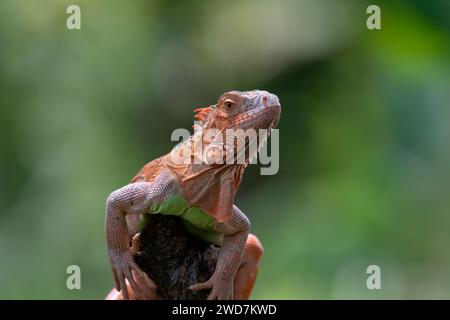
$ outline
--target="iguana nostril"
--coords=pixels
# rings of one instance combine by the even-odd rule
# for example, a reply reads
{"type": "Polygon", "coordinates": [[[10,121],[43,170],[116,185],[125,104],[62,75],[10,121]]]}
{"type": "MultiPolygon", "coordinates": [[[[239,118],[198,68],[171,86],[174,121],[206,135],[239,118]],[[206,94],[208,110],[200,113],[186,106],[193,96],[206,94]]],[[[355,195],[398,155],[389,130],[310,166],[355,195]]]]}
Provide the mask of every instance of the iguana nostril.
{"type": "Polygon", "coordinates": [[[272,106],[276,106],[281,107],[280,104],[279,98],[276,95],[272,94],[271,93],[270,105],[272,106]]]}

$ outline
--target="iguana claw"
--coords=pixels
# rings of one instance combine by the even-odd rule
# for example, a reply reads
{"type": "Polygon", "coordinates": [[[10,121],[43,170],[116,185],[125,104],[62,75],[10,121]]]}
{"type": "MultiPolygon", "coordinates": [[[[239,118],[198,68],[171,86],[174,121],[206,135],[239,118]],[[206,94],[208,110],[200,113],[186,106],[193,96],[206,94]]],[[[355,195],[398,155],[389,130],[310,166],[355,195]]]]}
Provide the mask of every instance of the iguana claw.
{"type": "Polygon", "coordinates": [[[118,252],[119,251],[110,252],[111,267],[115,284],[116,290],[121,291],[125,300],[129,300],[129,294],[127,286],[127,281],[137,297],[145,297],[147,292],[151,292],[156,289],[156,285],[139,267],[134,261],[132,250],[131,247],[129,250],[118,252]]]}
{"type": "Polygon", "coordinates": [[[195,291],[207,289],[212,289],[207,299],[210,300],[233,300],[233,284],[234,280],[230,278],[220,278],[214,275],[210,279],[205,282],[198,283],[190,286],[189,289],[195,291]]]}

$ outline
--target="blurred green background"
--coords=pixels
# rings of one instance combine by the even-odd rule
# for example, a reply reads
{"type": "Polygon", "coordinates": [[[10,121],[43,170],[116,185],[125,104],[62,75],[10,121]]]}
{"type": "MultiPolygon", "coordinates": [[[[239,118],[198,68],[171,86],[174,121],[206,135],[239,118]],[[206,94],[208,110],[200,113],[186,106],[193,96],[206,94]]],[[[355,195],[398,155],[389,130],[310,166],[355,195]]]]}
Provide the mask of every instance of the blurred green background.
{"type": "Polygon", "coordinates": [[[103,226],[106,195],[128,182],[144,163],[170,150],[172,129],[191,127],[193,119],[192,108],[215,103],[220,94],[231,89],[266,89],[280,96],[283,109],[280,125],[280,170],[277,176],[259,176],[259,166],[249,166],[237,197],[237,204],[252,219],[252,231],[258,235],[266,249],[253,299],[450,298],[450,70],[449,65],[450,1],[335,1],[331,0],[251,1],[122,1],[1,0],[0,11],[0,299],[102,299],[113,285],[106,253],[103,226]],[[66,6],[78,3],[82,12],[82,30],[66,29],[66,6]],[[66,289],[67,265],[80,265],[82,274],[82,291],[66,289]],[[367,5],[378,4],[381,8],[382,30],[366,29],[367,5]],[[366,289],[366,268],[373,263],[381,267],[381,290],[366,289]]]}

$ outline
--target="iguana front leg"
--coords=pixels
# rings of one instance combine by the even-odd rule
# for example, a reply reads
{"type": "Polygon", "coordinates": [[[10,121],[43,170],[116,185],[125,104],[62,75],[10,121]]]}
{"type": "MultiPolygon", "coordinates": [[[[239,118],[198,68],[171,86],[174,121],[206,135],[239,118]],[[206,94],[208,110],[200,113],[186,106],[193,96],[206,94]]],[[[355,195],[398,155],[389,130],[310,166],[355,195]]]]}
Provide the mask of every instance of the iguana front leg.
{"type": "Polygon", "coordinates": [[[163,172],[152,183],[144,182],[140,182],[132,183],[111,193],[107,200],[107,206],[105,222],[105,230],[108,254],[116,289],[122,292],[125,299],[129,298],[126,279],[137,296],[144,297],[149,292],[153,292],[156,287],[154,283],[139,267],[134,260],[134,253],[131,246],[131,235],[129,235],[125,216],[129,214],[137,214],[149,212],[151,205],[157,202],[161,202],[175,190],[173,179],[167,174],[163,172]]]}
{"type": "Polygon", "coordinates": [[[192,285],[189,289],[193,290],[212,289],[207,300],[233,300],[233,294],[235,277],[241,263],[246,241],[249,234],[250,223],[247,217],[235,206],[233,206],[232,220],[225,222],[215,224],[214,229],[224,235],[222,246],[217,262],[216,268],[213,274],[209,280],[205,282],[192,285]]]}

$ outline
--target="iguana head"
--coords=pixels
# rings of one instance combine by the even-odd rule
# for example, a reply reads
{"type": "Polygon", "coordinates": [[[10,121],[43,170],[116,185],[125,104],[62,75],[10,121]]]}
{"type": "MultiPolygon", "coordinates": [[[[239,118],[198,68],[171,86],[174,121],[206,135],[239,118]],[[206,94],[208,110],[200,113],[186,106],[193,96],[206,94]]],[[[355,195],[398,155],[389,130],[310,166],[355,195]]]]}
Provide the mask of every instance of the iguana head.
{"type": "Polygon", "coordinates": [[[205,108],[196,109],[197,114],[196,117],[201,123],[200,129],[208,128],[221,130],[230,129],[256,129],[272,129],[277,125],[280,117],[281,108],[279,100],[277,96],[266,91],[257,90],[243,92],[239,91],[231,91],[223,94],[219,99],[216,105],[205,108]]]}
{"type": "Polygon", "coordinates": [[[216,105],[205,108],[196,109],[197,114],[195,118],[200,120],[200,125],[194,125],[196,133],[193,138],[202,141],[203,146],[209,146],[209,150],[201,155],[206,163],[221,161],[224,159],[234,159],[231,161],[223,160],[228,164],[240,164],[246,166],[252,158],[256,156],[257,152],[265,142],[274,127],[278,124],[280,116],[281,108],[279,100],[277,96],[266,91],[257,90],[243,92],[239,91],[231,91],[223,94],[219,99],[216,105]],[[235,156],[229,157],[230,153],[235,156]]]}

